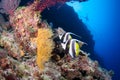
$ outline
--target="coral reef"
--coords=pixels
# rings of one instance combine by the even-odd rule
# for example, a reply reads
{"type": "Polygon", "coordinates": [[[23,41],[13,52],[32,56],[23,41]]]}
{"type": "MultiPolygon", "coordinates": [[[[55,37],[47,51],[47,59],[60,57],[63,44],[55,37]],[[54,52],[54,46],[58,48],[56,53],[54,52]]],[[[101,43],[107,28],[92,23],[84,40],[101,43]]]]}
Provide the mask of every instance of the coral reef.
{"type": "MultiPolygon", "coordinates": [[[[111,73],[106,70],[101,68],[98,63],[97,61],[93,61],[87,56],[80,55],[74,59],[61,48],[60,41],[58,38],[59,33],[61,33],[65,32],[62,28],[58,28],[55,30],[50,27],[46,21],[42,21],[40,17],[40,11],[36,11],[36,7],[39,3],[40,2],[36,0],[33,4],[30,5],[25,7],[21,7],[16,10],[13,15],[10,15],[10,22],[13,29],[11,32],[7,31],[3,31],[0,35],[0,79],[3,80],[77,80],[111,80],[111,73]]],[[[54,2],[54,0],[50,1],[54,2]]],[[[46,3],[44,4],[48,4],[50,3],[46,3]]],[[[84,54],[86,54],[85,51],[84,54]]]]}
{"type": "Polygon", "coordinates": [[[1,79],[5,79],[9,80],[10,79],[15,80],[17,79],[22,80],[26,79],[29,80],[27,79],[34,80],[76,80],[74,79],[81,80],[111,80],[110,73],[103,69],[99,67],[97,62],[95,61],[90,60],[89,58],[84,56],[80,56],[77,58],[73,60],[74,59],[70,59],[70,56],[67,56],[57,62],[55,62],[51,61],[51,60],[45,63],[44,66],[45,66],[43,71],[41,72],[37,66],[35,62],[35,56],[31,57],[33,58],[27,60],[27,61],[20,62],[13,59],[9,57],[4,58],[0,59],[0,63],[3,64],[0,66],[0,70],[1,76],[0,74],[1,79]]]}

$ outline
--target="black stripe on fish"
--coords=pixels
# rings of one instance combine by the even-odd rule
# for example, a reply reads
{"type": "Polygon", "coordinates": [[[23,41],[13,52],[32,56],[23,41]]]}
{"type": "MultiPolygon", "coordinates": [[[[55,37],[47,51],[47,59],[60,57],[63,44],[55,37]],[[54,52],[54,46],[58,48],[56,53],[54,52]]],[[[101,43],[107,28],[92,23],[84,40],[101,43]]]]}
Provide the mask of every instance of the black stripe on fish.
{"type": "Polygon", "coordinates": [[[70,35],[68,35],[70,34],[66,35],[66,42],[68,40],[70,35]]]}
{"type": "Polygon", "coordinates": [[[64,33],[61,38],[62,43],[64,39],[66,33],[64,33]]]}
{"type": "Polygon", "coordinates": [[[69,40],[68,41],[66,45],[66,49],[65,49],[67,54],[68,52],[69,54],[70,44],[71,39],[69,40]]]}
{"type": "Polygon", "coordinates": [[[72,46],[72,50],[73,58],[77,57],[76,56],[75,47],[75,42],[77,41],[73,41],[72,44],[71,48],[72,46]]]}

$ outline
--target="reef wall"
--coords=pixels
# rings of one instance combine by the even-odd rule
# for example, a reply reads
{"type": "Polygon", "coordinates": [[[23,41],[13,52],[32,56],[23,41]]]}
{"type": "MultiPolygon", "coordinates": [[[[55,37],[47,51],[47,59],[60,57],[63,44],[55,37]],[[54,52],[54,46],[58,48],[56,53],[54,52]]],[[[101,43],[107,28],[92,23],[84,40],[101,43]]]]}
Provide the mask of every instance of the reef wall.
{"type": "MultiPolygon", "coordinates": [[[[43,4],[40,0],[35,0],[32,4],[23,7],[19,7],[15,10],[13,14],[10,13],[9,17],[9,21],[12,28],[9,32],[9,30],[3,30],[0,34],[0,79],[7,80],[57,80],[95,80],[93,79],[102,80],[111,80],[111,78],[112,72],[101,68],[98,63],[97,61],[94,61],[90,59],[86,52],[81,52],[85,54],[87,55],[81,55],[81,53],[76,58],[72,58],[68,52],[62,48],[61,41],[62,40],[58,39],[59,35],[62,35],[58,32],[64,33],[62,32],[67,32],[60,28],[53,29],[46,21],[42,20],[41,15],[42,10],[46,8],[47,7],[52,6],[59,2],[62,2],[62,4],[67,1],[61,0],[56,2],[56,0],[50,0],[52,1],[48,0],[45,2],[43,0],[43,4]],[[42,5],[42,7],[37,5],[44,4],[45,6],[42,5]],[[45,3],[48,1],[52,2],[50,3],[45,3]],[[62,57],[60,56],[63,55],[62,57]]],[[[80,46],[83,43],[79,43],[80,46]]]]}

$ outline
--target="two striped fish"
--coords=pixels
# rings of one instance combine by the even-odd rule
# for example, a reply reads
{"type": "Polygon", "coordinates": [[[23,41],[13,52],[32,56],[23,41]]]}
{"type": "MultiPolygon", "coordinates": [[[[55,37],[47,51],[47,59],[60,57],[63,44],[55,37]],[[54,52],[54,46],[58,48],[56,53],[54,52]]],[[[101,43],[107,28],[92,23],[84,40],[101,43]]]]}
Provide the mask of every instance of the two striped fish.
{"type": "Polygon", "coordinates": [[[68,53],[69,53],[72,58],[78,57],[77,56],[81,53],[79,52],[85,53],[81,50],[79,49],[81,48],[83,44],[87,44],[81,41],[76,39],[72,39],[72,36],[70,35],[76,35],[74,36],[81,37],[75,34],[70,32],[65,32],[67,33],[59,34],[59,38],[61,41],[61,45],[64,50],[68,53]]]}

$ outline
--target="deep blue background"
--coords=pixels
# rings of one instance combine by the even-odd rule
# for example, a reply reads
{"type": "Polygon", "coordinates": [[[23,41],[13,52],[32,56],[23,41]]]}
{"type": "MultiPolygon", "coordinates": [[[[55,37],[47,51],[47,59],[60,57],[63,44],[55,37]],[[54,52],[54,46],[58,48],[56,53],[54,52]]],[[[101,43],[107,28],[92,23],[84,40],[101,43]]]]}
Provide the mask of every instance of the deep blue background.
{"type": "Polygon", "coordinates": [[[77,2],[73,3],[68,3],[69,5],[73,7],[75,11],[78,15],[81,20],[85,23],[93,36],[93,40],[95,41],[95,45],[94,49],[96,52],[98,56],[100,56],[103,62],[105,68],[109,69],[108,70],[112,69],[115,73],[113,79],[114,80],[120,80],[120,6],[119,1],[115,0],[89,0],[88,2],[78,3],[77,2]]]}

